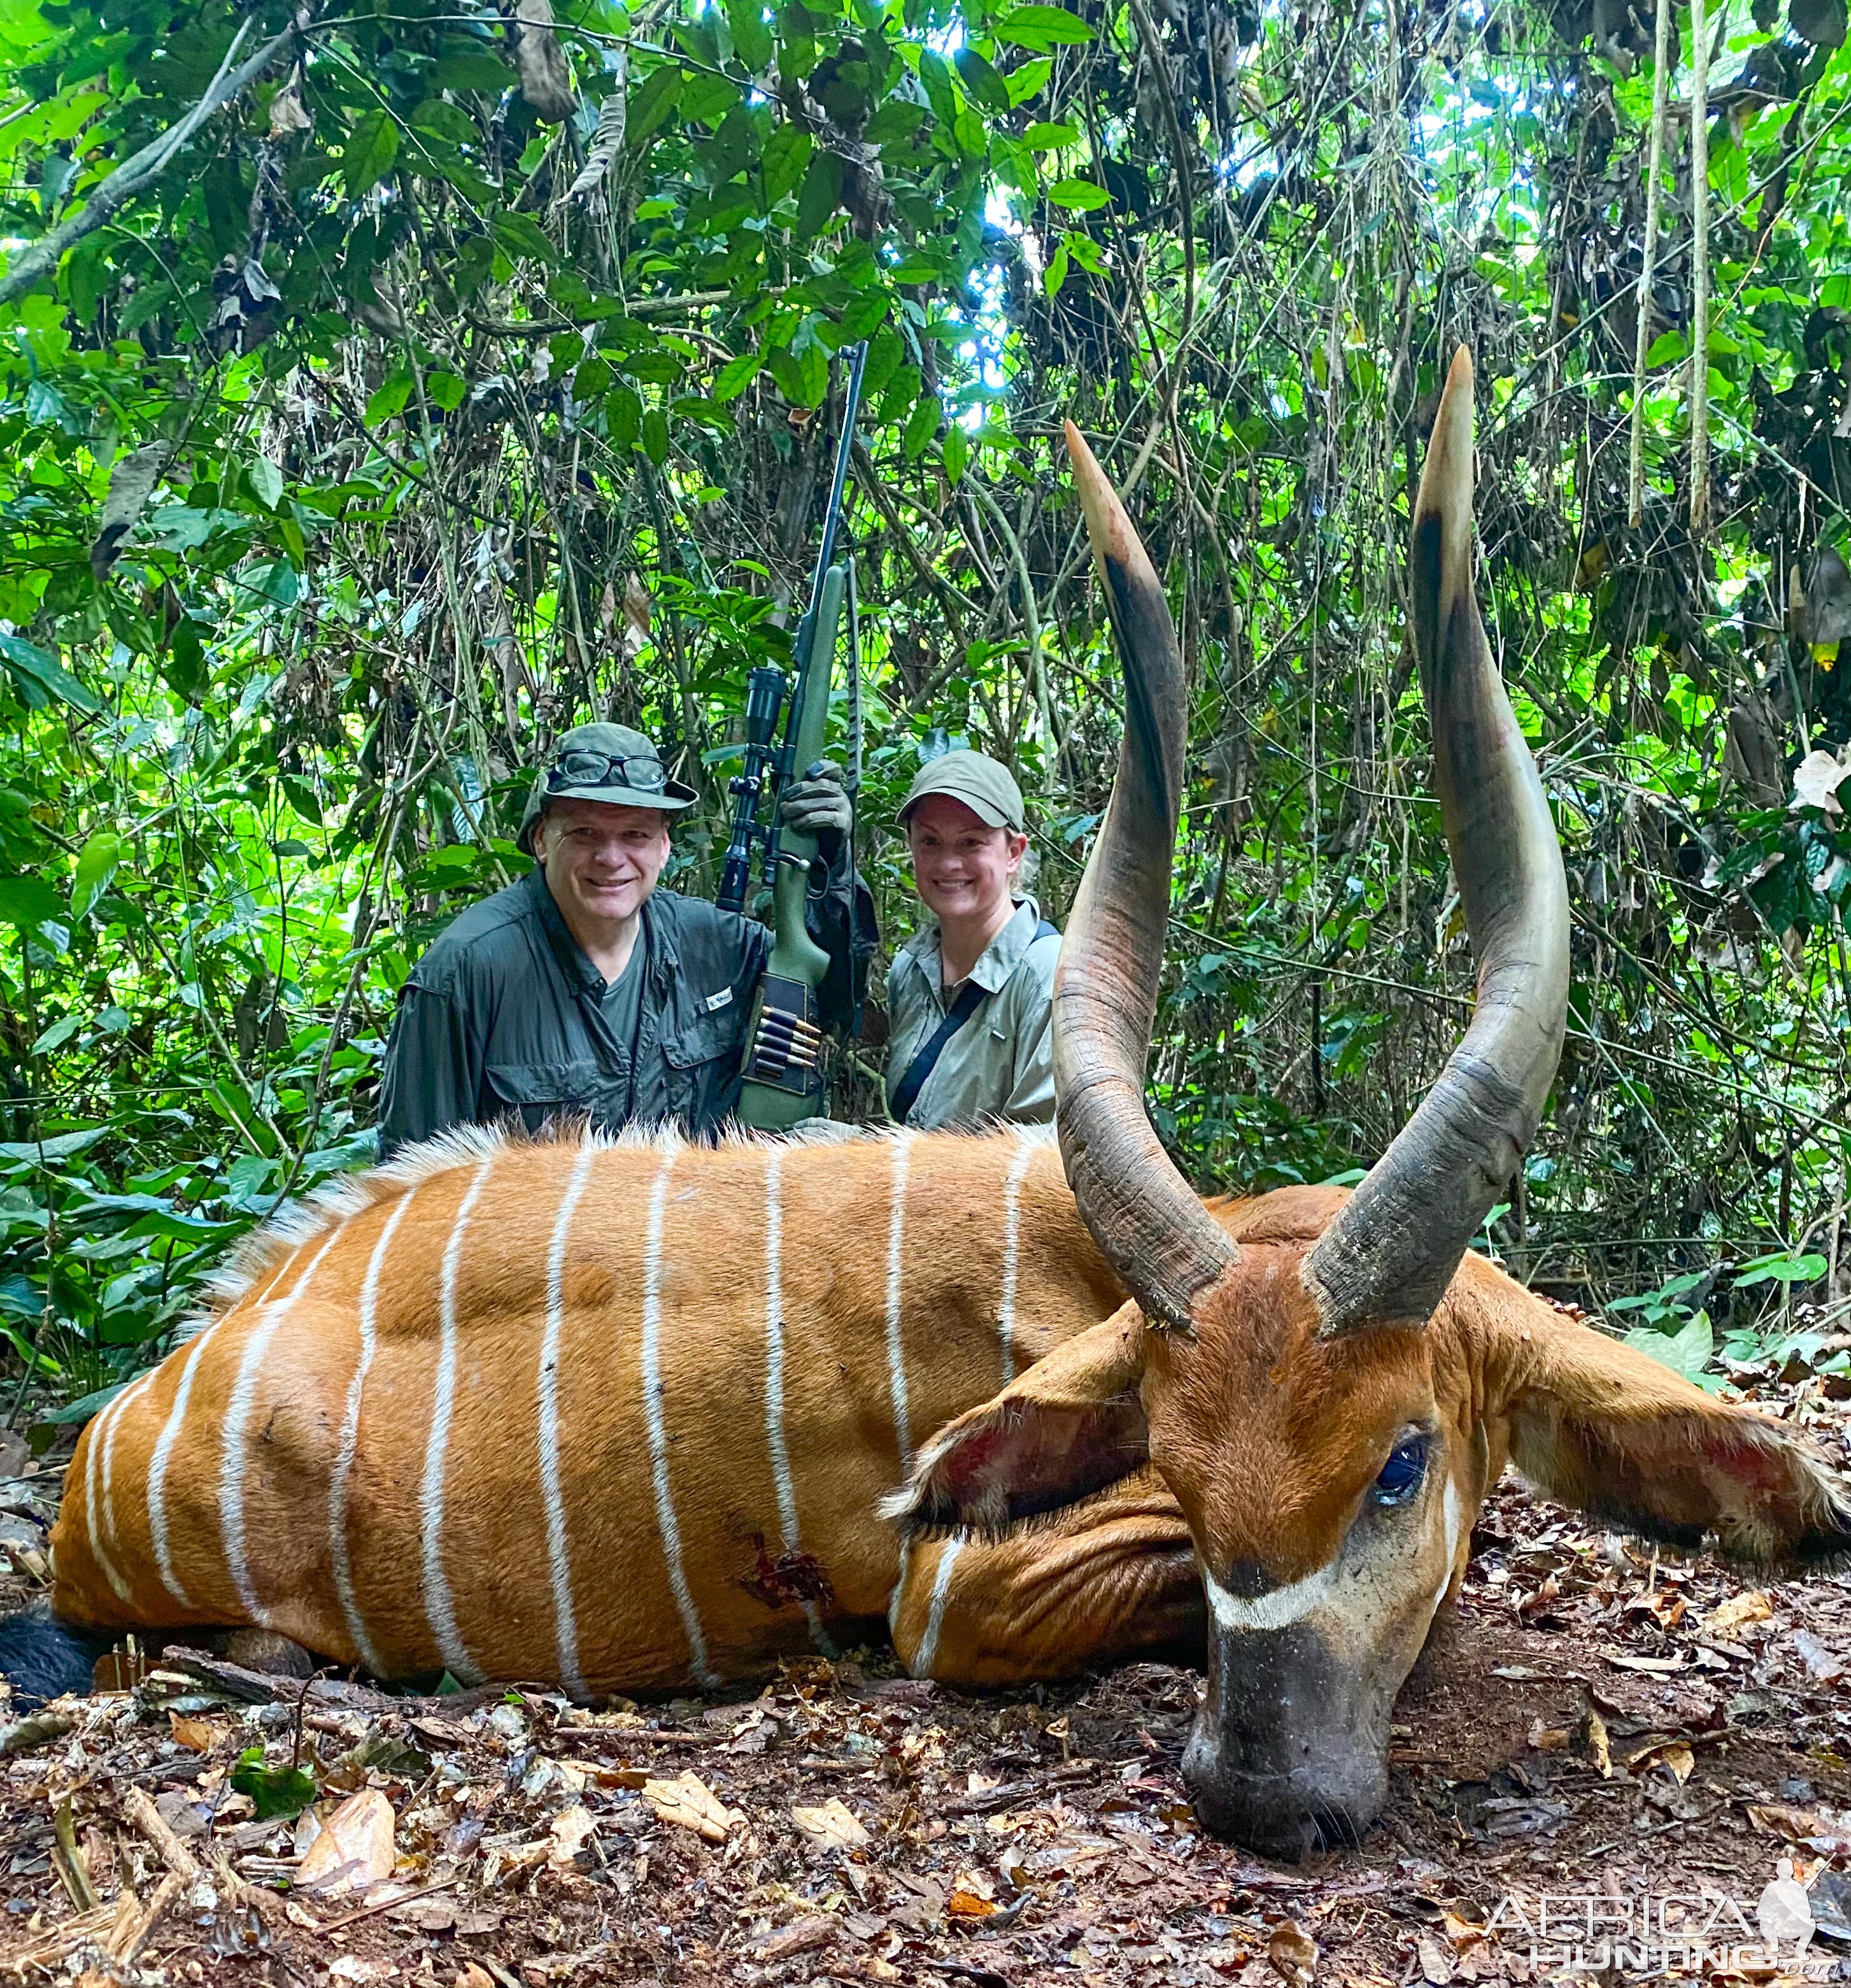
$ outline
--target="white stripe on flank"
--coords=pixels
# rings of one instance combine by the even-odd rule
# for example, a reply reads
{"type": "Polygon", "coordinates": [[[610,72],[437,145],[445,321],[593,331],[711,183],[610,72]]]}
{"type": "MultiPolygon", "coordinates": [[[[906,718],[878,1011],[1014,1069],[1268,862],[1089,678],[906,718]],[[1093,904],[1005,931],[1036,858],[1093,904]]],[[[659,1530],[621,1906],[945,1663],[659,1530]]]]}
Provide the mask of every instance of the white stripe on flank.
{"type": "Polygon", "coordinates": [[[167,1417],[152,1451],[147,1472],[145,1498],[157,1566],[164,1586],[177,1604],[190,1608],[192,1600],[179,1577],[172,1558],[166,1506],[166,1481],[173,1450],[183,1425],[201,1353],[217,1330],[215,1326],[194,1338],[184,1357],[176,1394],[167,1417]]]}
{"type": "Polygon", "coordinates": [[[259,1368],[274,1332],[300,1297],[321,1261],[345,1229],[344,1221],[331,1229],[299,1278],[285,1297],[260,1309],[244,1348],[226,1412],[219,1487],[221,1530],[228,1570],[241,1605],[253,1623],[269,1627],[269,1615],[256,1594],[248,1562],[244,1508],[244,1489],[247,1459],[246,1428],[252,1409],[259,1368]]]}
{"type": "Polygon", "coordinates": [[[906,1537],[900,1543],[898,1569],[890,1594],[887,1613],[887,1622],[891,1641],[897,1636],[898,1618],[910,1568],[912,1540],[906,1537]]]}
{"type": "Polygon", "coordinates": [[[660,1367],[660,1287],[666,1195],[677,1148],[667,1146],[650,1195],[645,1237],[640,1361],[643,1403],[652,1463],[657,1516],[670,1583],[689,1646],[694,1674],[703,1685],[712,1689],[721,1682],[709,1665],[703,1631],[687,1581],[669,1476],[660,1367]]]}
{"type": "Polygon", "coordinates": [[[350,1638],[365,1668],[376,1677],[384,1675],[384,1663],[368,1635],[359,1608],[347,1538],[350,1478],[356,1458],[365,1382],[376,1351],[377,1295],[381,1271],[392,1238],[419,1190],[414,1185],[404,1194],[383,1226],[369,1259],[359,1303],[360,1352],[348,1392],[341,1434],[333,1470],[329,1502],[330,1548],[336,1587],[350,1638]]]}
{"type": "Polygon", "coordinates": [[[461,1637],[454,1614],[454,1598],[443,1566],[441,1534],[447,1447],[453,1413],[457,1353],[456,1289],[463,1237],[492,1162],[485,1158],[477,1167],[458,1211],[442,1258],[439,1297],[440,1349],[421,1496],[422,1560],[427,1617],[443,1664],[461,1682],[471,1685],[482,1681],[461,1637]]]}
{"type": "Polygon", "coordinates": [[[946,1543],[935,1574],[926,1631],[908,1668],[910,1675],[917,1679],[930,1678],[937,1657],[953,1569],[966,1543],[960,1538],[946,1543]]]}
{"type": "Polygon", "coordinates": [[[903,1130],[893,1140],[892,1199],[890,1222],[886,1312],[886,1337],[892,1406],[902,1476],[910,1476],[914,1465],[901,1327],[904,1256],[903,1251],[905,1199],[910,1145],[914,1134],[903,1130]]]}
{"type": "Polygon", "coordinates": [[[546,1315],[539,1378],[539,1465],[545,1504],[559,1680],[569,1697],[582,1701],[587,1695],[581,1673],[558,1452],[558,1366],[563,1319],[563,1273],[570,1223],[599,1148],[588,1139],[583,1146],[567,1184],[554,1225],[549,1253],[546,1315]]]}
{"type": "Polygon", "coordinates": [[[253,1299],[254,1305],[259,1309],[274,1300],[275,1295],[308,1246],[311,1236],[292,1247],[279,1264],[275,1273],[261,1293],[256,1294],[253,1299]]]}
{"type": "Polygon", "coordinates": [[[88,1441],[84,1480],[84,1503],[89,1543],[93,1561],[107,1573],[109,1570],[103,1549],[100,1520],[100,1461],[108,1411],[106,1408],[102,1416],[94,1419],[87,1432],[88,1441]]]}
{"type": "Polygon", "coordinates": [[[781,1245],[782,1242],[781,1173],[782,1148],[773,1144],[767,1148],[766,1181],[766,1416],[768,1439],[785,1550],[794,1553],[798,1542],[798,1520],[783,1423],[783,1327],[782,1314],[781,1245]]]}
{"type": "Polygon", "coordinates": [[[1002,1378],[1005,1386],[1014,1379],[1016,1370],[1014,1334],[1018,1273],[1021,1191],[1029,1165],[1042,1142],[1018,1134],[1016,1148],[1005,1182],[1004,1254],[998,1326],[1002,1353],[1002,1378]]]}
{"type": "MultiPolygon", "coordinates": [[[[799,1550],[799,1521],[784,1425],[784,1337],[782,1315],[781,1172],[783,1148],[773,1144],[766,1150],[766,1416],[767,1438],[777,1498],[783,1548],[788,1555],[799,1550]]],[[[816,1602],[806,1600],[802,1604],[815,1644],[826,1654],[833,1656],[838,1653],[823,1628],[816,1602]]]]}
{"type": "MultiPolygon", "coordinates": [[[[132,1601],[132,1591],[117,1567],[113,1556],[117,1545],[113,1495],[113,1447],[123,1411],[146,1390],[154,1375],[153,1369],[123,1388],[96,1419],[95,1442],[101,1453],[100,1472],[103,1517],[100,1537],[108,1543],[96,1557],[117,1598],[126,1604],[132,1601]]],[[[96,1544],[93,1513],[93,1545],[96,1544]]]]}
{"type": "Polygon", "coordinates": [[[1204,1570],[1204,1584],[1214,1619],[1223,1629],[1237,1632],[1275,1631],[1300,1621],[1328,1596],[1334,1583],[1336,1563],[1334,1560],[1299,1580],[1253,1598],[1235,1597],[1204,1570]]]}

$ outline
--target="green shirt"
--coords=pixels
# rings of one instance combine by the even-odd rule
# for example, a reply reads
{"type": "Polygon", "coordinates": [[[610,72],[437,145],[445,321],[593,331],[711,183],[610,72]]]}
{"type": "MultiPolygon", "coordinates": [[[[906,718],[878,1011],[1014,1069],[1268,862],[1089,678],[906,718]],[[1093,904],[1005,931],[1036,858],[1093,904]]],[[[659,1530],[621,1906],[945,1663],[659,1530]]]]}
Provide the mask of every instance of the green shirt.
{"type": "MultiPolygon", "coordinates": [[[[905,1121],[918,1130],[973,1123],[994,1117],[1029,1123],[1047,1123],[1055,1116],[1050,1006],[1059,936],[1035,937],[1041,915],[1035,899],[1027,897],[981,956],[969,978],[987,991],[973,1014],[947,1041],[905,1121]]],[[[938,928],[934,923],[900,948],[887,977],[890,1030],[887,1078],[890,1091],[898,1084],[944,1017],[947,1006],[938,928]]]]}
{"type": "Polygon", "coordinates": [[[583,1114],[601,1129],[675,1121],[698,1136],[712,1134],[738,1105],[744,1026],[772,942],[765,926],[661,889],[645,901],[636,952],[618,982],[608,986],[573,938],[538,870],[459,915],[419,961],[403,989],[383,1073],[380,1112],[380,1157],[458,1124],[514,1123],[535,1132],[551,1120],[583,1114]]]}

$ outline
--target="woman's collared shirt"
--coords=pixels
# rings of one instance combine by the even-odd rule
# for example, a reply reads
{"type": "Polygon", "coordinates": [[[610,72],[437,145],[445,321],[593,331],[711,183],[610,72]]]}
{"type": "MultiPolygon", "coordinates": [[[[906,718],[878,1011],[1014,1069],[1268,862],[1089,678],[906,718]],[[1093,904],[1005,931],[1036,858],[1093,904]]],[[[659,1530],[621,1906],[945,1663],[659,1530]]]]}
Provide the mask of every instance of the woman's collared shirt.
{"type": "MultiPolygon", "coordinates": [[[[1017,899],[1015,911],[978,960],[969,978],[986,992],[974,1013],[947,1041],[907,1116],[907,1124],[923,1131],[995,1117],[1025,1123],[1046,1123],[1055,1116],[1051,1035],[1051,1002],[1059,935],[1035,936],[1042,917],[1034,898],[1017,899]]],[[[889,972],[887,988],[890,1029],[887,1081],[890,1095],[942,1020],[947,1009],[938,928],[934,923],[902,946],[889,972]]]]}

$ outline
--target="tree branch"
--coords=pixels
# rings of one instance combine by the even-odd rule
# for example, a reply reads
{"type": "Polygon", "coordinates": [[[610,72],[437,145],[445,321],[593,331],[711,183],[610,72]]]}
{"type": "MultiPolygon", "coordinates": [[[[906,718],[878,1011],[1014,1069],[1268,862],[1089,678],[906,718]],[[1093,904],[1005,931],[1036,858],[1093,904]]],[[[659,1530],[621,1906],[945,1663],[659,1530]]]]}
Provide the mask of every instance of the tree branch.
{"type": "Polygon", "coordinates": [[[292,22],[234,71],[229,66],[252,25],[248,17],[240,26],[212,83],[203,97],[174,125],[116,168],[96,188],[84,206],[37,242],[22,250],[0,281],[0,306],[11,303],[55,273],[63,255],[79,242],[107,223],[122,207],[158,178],[204,120],[242,92],[293,39],[299,30],[292,22]]]}

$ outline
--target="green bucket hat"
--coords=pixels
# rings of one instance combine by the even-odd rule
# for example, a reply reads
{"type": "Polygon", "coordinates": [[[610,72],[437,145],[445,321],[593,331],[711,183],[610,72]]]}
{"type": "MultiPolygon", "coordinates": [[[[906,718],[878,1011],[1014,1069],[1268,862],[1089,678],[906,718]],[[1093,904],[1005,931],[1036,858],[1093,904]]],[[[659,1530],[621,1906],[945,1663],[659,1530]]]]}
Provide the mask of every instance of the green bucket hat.
{"type": "Polygon", "coordinates": [[[575,727],[559,739],[551,764],[540,773],[530,795],[516,840],[521,850],[531,855],[532,831],[547,806],[556,800],[576,799],[676,813],[693,804],[698,797],[692,789],[670,778],[654,742],[641,732],[614,723],[596,722],[575,727]]]}
{"type": "Polygon", "coordinates": [[[987,827],[1007,828],[1017,833],[1025,832],[1025,804],[1017,783],[1005,767],[984,754],[963,749],[944,752],[924,763],[914,779],[899,812],[903,823],[918,803],[931,795],[944,795],[958,800],[970,808],[987,827]]]}

